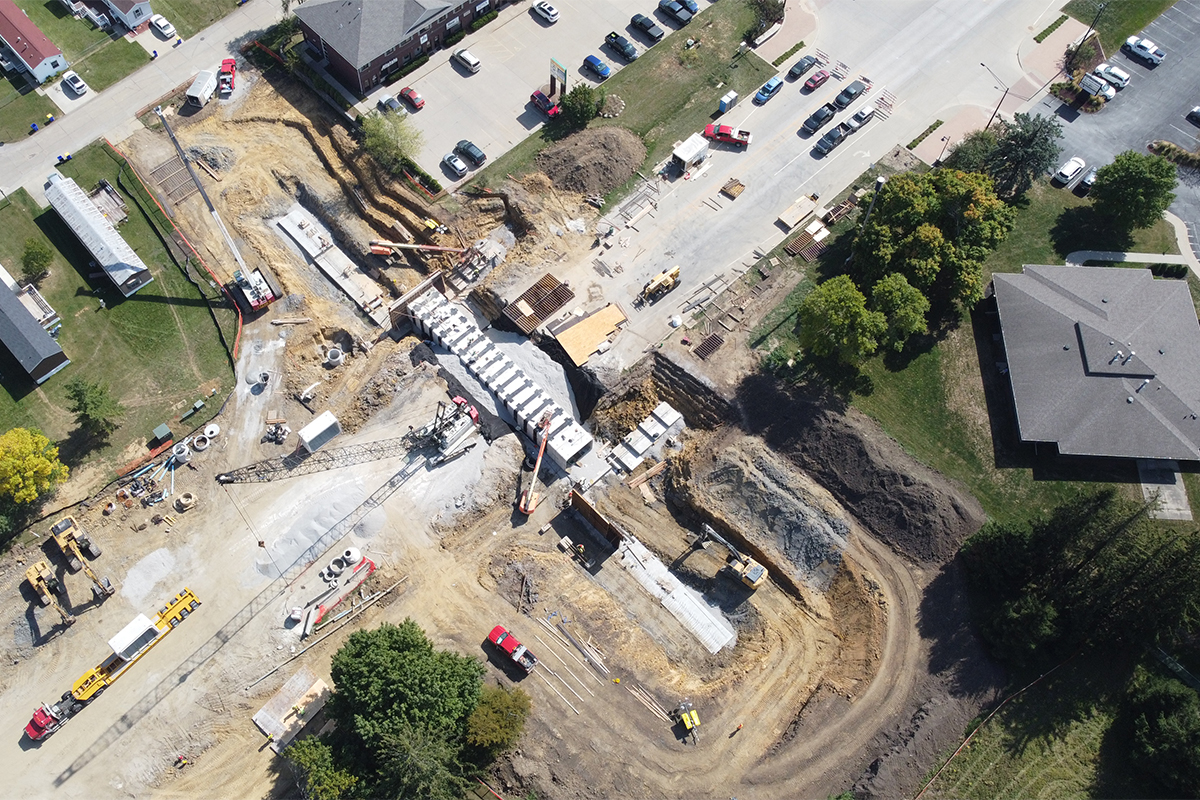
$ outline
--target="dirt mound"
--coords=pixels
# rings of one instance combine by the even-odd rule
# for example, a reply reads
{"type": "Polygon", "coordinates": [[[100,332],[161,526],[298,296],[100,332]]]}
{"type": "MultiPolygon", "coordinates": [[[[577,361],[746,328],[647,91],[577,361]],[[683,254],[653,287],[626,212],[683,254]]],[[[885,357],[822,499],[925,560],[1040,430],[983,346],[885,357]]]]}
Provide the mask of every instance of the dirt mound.
{"type": "Polygon", "coordinates": [[[551,180],[556,188],[587,194],[604,194],[621,185],[630,178],[646,157],[646,149],[640,138],[628,130],[617,127],[603,127],[583,131],[572,135],[537,156],[536,164],[551,180]]]}

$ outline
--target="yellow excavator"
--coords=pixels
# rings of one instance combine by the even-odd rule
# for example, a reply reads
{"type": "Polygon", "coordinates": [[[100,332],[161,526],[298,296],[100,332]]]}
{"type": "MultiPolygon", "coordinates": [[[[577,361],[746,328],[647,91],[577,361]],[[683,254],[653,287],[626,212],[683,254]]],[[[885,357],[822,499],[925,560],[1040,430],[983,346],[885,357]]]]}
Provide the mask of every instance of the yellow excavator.
{"type": "Polygon", "coordinates": [[[67,516],[55,524],[51,529],[51,535],[67,561],[69,570],[76,573],[82,569],[93,584],[92,591],[97,601],[102,601],[113,594],[115,590],[108,577],[100,578],[88,565],[81,550],[86,550],[91,559],[100,556],[102,552],[91,537],[77,522],[73,517],[67,516]]]}
{"type": "Polygon", "coordinates": [[[681,268],[677,265],[671,269],[660,273],[647,282],[639,294],[638,299],[642,304],[648,304],[653,302],[676,287],[680,278],[681,268]]]}
{"type": "Polygon", "coordinates": [[[702,547],[707,540],[714,540],[725,546],[730,554],[723,569],[730,575],[751,589],[758,589],[767,578],[767,572],[764,566],[752,557],[744,555],[737,550],[728,540],[721,536],[707,523],[702,523],[703,532],[693,545],[702,547]]]}
{"type": "Polygon", "coordinates": [[[76,620],[59,602],[56,595],[62,591],[60,582],[48,563],[43,560],[35,563],[26,569],[26,578],[38,596],[41,606],[52,605],[59,615],[65,625],[72,625],[76,620]]]}

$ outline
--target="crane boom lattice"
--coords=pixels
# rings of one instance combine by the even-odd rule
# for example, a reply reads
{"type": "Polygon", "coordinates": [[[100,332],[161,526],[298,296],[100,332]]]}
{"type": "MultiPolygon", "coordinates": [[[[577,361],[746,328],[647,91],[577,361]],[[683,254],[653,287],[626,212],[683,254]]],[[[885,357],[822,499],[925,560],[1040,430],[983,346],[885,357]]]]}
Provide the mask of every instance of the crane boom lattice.
{"type": "Polygon", "coordinates": [[[406,437],[402,437],[337,448],[323,449],[311,454],[303,451],[254,463],[217,476],[217,481],[222,484],[267,482],[406,455],[412,445],[406,437]]]}

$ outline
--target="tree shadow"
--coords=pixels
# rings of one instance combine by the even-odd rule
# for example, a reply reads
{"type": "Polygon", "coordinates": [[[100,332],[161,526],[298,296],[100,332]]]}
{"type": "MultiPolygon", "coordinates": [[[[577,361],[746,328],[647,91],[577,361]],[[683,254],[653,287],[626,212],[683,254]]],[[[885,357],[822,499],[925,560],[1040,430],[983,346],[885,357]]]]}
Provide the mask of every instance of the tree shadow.
{"type": "Polygon", "coordinates": [[[1123,702],[1112,723],[1104,733],[1098,750],[1095,776],[1088,795],[1095,798],[1119,798],[1142,797],[1168,798],[1176,796],[1163,786],[1150,774],[1136,769],[1130,754],[1130,745],[1134,736],[1134,713],[1127,702],[1123,702]]]}
{"type": "Polygon", "coordinates": [[[1131,231],[1113,225],[1103,217],[1090,204],[1066,209],[1059,215],[1050,231],[1051,240],[1058,255],[1064,258],[1071,253],[1080,250],[1093,250],[1128,251],[1133,247],[1133,239],[1131,231]]]}
{"type": "Polygon", "coordinates": [[[81,427],[76,427],[69,433],[67,437],[57,443],[59,450],[59,460],[72,469],[76,468],[91,456],[108,447],[110,443],[107,437],[96,437],[88,433],[81,427]]]}
{"type": "Polygon", "coordinates": [[[917,630],[929,647],[929,671],[942,677],[949,690],[957,696],[973,698],[982,703],[996,703],[1006,682],[1006,674],[1002,666],[991,658],[976,634],[971,619],[965,575],[960,556],[944,564],[923,592],[918,612],[917,630]]]}

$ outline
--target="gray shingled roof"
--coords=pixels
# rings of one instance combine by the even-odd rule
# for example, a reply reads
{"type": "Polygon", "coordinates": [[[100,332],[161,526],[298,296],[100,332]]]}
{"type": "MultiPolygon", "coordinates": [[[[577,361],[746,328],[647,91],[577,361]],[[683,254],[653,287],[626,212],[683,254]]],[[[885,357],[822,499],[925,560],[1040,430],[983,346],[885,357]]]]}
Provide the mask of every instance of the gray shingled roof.
{"type": "Polygon", "coordinates": [[[295,15],[352,65],[360,68],[411,36],[417,31],[459,4],[440,0],[309,0],[295,9],[295,15]]]}
{"type": "Polygon", "coordinates": [[[48,359],[66,362],[62,349],[52,337],[42,328],[9,287],[0,281],[0,340],[27,372],[34,375],[42,363],[48,359]]]}
{"type": "Polygon", "coordinates": [[[1149,270],[1106,267],[1026,266],[1023,274],[994,274],[993,279],[1021,440],[1055,443],[1063,454],[1142,458],[1198,460],[1200,453],[1200,324],[1186,282],[1154,279],[1149,270]]]}

